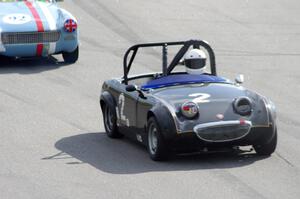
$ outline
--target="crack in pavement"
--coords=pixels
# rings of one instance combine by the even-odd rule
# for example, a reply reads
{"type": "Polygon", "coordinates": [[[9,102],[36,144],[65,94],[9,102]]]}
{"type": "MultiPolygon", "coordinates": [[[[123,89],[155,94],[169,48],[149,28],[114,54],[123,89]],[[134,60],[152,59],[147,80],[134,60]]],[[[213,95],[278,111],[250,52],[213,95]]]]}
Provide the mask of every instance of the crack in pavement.
{"type": "Polygon", "coordinates": [[[280,153],[276,151],[275,154],[281,159],[289,165],[289,166],[294,167],[295,167],[290,161],[283,157],[280,153]]]}

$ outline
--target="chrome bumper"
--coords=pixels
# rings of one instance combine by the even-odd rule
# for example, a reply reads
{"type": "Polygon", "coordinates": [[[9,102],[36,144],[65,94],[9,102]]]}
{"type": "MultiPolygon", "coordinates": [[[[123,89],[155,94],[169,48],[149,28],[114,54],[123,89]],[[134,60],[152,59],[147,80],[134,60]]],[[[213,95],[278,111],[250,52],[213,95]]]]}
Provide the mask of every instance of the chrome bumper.
{"type": "Polygon", "coordinates": [[[252,126],[252,122],[251,121],[243,120],[244,121],[237,120],[233,120],[231,121],[222,121],[206,123],[197,125],[193,129],[197,136],[202,140],[209,142],[225,142],[237,140],[242,138],[246,136],[250,131],[252,126]]]}

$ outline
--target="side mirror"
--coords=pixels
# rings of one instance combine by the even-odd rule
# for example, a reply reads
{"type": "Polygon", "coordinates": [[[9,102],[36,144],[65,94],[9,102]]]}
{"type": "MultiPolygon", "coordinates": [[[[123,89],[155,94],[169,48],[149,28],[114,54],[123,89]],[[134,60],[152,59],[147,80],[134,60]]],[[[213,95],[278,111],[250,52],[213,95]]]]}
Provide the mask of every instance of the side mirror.
{"type": "Polygon", "coordinates": [[[127,93],[128,92],[132,92],[137,90],[137,89],[136,85],[127,85],[126,88],[127,93]]]}
{"type": "Polygon", "coordinates": [[[144,98],[142,99],[146,99],[146,98],[142,90],[141,90],[135,85],[127,85],[126,88],[125,88],[127,92],[132,92],[137,91],[139,93],[139,97],[144,98]]]}
{"type": "Polygon", "coordinates": [[[242,74],[240,74],[235,77],[235,82],[238,84],[242,84],[244,81],[244,75],[242,74]]]}

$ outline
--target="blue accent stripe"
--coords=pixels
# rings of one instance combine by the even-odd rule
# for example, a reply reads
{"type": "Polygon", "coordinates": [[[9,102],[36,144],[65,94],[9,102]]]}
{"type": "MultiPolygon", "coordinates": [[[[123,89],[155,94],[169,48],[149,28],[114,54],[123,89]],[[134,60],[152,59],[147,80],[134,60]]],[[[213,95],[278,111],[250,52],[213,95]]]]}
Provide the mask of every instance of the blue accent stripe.
{"type": "Polygon", "coordinates": [[[152,89],[170,86],[187,84],[202,83],[232,83],[228,80],[220,77],[209,75],[201,74],[201,75],[181,74],[178,74],[174,75],[164,76],[157,79],[152,80],[148,82],[144,85],[142,85],[141,89],[152,89]]]}

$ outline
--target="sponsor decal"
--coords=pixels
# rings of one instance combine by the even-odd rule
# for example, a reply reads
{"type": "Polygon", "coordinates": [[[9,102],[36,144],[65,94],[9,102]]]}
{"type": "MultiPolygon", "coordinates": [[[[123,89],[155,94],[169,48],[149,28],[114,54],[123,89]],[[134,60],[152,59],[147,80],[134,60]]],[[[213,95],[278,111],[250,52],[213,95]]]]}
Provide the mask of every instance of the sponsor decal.
{"type": "Polygon", "coordinates": [[[10,14],[3,17],[3,22],[9,24],[18,25],[27,23],[31,21],[32,21],[32,17],[30,15],[24,14],[17,13],[13,14],[10,14]]]}

